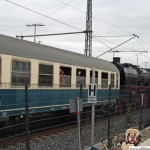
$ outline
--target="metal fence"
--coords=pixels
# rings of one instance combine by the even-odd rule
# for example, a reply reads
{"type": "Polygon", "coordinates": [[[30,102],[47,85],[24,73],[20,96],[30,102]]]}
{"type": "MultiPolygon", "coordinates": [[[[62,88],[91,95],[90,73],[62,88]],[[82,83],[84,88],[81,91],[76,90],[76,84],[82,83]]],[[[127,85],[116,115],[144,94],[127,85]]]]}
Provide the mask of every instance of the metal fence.
{"type": "MultiPolygon", "coordinates": [[[[76,99],[76,96],[83,98],[84,105],[83,111],[80,116],[81,118],[81,145],[82,149],[91,146],[91,119],[92,113],[91,104],[87,104],[87,89],[81,88],[81,87],[72,95],[65,89],[58,90],[44,88],[36,90],[36,87],[34,90],[30,89],[29,85],[20,88],[10,89],[6,88],[7,86],[6,84],[5,87],[0,90],[0,114],[1,112],[0,121],[0,149],[9,150],[18,150],[25,149],[30,150],[38,149],[45,150],[49,149],[54,150],[79,150],[78,141],[77,115],[69,112],[69,99],[76,99]],[[52,96],[55,94],[55,97],[52,96]],[[48,99],[51,98],[51,101],[48,99]]],[[[108,144],[110,144],[111,137],[116,137],[116,143],[117,142],[123,139],[123,134],[127,128],[131,127],[135,127],[141,130],[150,124],[150,120],[149,116],[150,108],[150,88],[141,86],[124,86],[118,91],[114,93],[114,88],[106,89],[101,90],[101,96],[96,98],[100,100],[95,106],[94,143],[99,143],[103,138],[108,139],[108,144]]]]}

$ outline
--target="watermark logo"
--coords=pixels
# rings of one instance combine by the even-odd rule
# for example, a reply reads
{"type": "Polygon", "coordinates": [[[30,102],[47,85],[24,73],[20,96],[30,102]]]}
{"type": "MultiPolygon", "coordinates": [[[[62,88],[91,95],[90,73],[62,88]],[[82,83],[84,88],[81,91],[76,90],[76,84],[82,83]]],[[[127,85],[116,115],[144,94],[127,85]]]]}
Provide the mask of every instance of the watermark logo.
{"type": "Polygon", "coordinates": [[[150,150],[150,146],[139,146],[133,147],[135,146],[131,146],[130,145],[129,150],[150,150]]]}

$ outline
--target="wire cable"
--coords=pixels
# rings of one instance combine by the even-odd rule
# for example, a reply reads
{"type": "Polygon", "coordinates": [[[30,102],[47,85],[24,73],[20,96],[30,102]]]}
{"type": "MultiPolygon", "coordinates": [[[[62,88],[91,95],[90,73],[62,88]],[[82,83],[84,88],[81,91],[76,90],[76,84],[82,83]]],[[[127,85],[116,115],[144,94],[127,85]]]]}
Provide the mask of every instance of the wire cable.
{"type": "MultiPolygon", "coordinates": [[[[97,20],[105,23],[115,28],[125,32],[129,34],[130,35],[125,35],[111,36],[92,36],[101,43],[110,48],[112,47],[110,47],[103,42],[95,38],[96,37],[126,37],[134,35],[126,30],[116,26],[117,25],[114,25],[102,19],[96,18],[98,17],[93,16],[93,18],[97,20]]],[[[82,13],[86,14],[87,13],[75,7],[71,6],[71,5],[66,3],[61,0],[56,0],[58,1],[64,4],[65,4],[70,7],[82,13]]],[[[125,49],[132,50],[128,48],[127,48],[125,49]]]]}
{"type": "MultiPolygon", "coordinates": [[[[113,27],[114,28],[118,29],[131,35],[132,37],[133,34],[124,29],[121,28],[116,26],[117,25],[114,25],[102,19],[98,18],[94,16],[93,17],[93,18],[104,23],[109,25],[113,27]]],[[[72,6],[69,4],[67,4],[67,5],[72,8],[76,10],[81,12],[82,13],[86,14],[87,13],[77,8],[72,6]]],[[[66,4],[66,3],[61,0],[56,0],[62,3],[66,4]]]]}
{"type": "MultiPolygon", "coordinates": [[[[71,0],[71,1],[58,8],[58,9],[51,13],[50,15],[52,18],[52,15],[56,14],[58,12],[66,6],[68,5],[66,4],[69,4],[73,2],[75,0],[71,0]]],[[[21,32],[21,34],[25,32],[27,30],[29,30],[29,28],[27,28],[21,32]]],[[[44,16],[42,19],[37,22],[40,22],[46,18],[44,16]]]]}
{"type": "Polygon", "coordinates": [[[17,6],[32,12],[42,16],[50,19],[57,22],[65,25],[78,30],[80,31],[84,31],[80,29],[71,25],[64,22],[51,17],[47,15],[45,15],[41,13],[31,9],[23,6],[21,5],[8,0],[5,0],[5,1],[17,6]]]}
{"type": "MultiPolygon", "coordinates": [[[[106,41],[115,45],[117,44],[109,40],[107,40],[101,37],[97,36],[98,38],[95,38],[95,36],[93,37],[99,41],[99,42],[104,44],[105,46],[106,44],[105,43],[97,39],[99,38],[106,41]]],[[[130,49],[132,48],[122,47],[124,48],[131,51],[135,51],[136,50],[130,49]]],[[[110,48],[112,47],[109,47],[107,44],[107,47],[110,48]]]]}
{"type": "MultiPolygon", "coordinates": [[[[143,50],[145,50],[145,49],[142,44],[142,43],[137,40],[136,40],[139,45],[140,45],[143,50]]],[[[143,55],[145,54],[140,53],[137,55],[140,55],[148,59],[150,59],[150,57],[143,55]]]]}
{"type": "Polygon", "coordinates": [[[94,36],[94,40],[95,39],[104,45],[109,48],[112,48],[106,44],[94,36]]]}
{"type": "Polygon", "coordinates": [[[101,54],[96,57],[97,58],[107,53],[120,46],[131,40],[136,37],[138,36],[133,36],[133,37],[118,45],[113,48],[112,48],[109,50],[101,54]]]}
{"type": "Polygon", "coordinates": [[[116,35],[118,36],[111,35],[113,36],[109,35],[111,36],[92,36],[95,37],[100,37],[98,38],[105,37],[128,37],[133,35],[116,35]]]}

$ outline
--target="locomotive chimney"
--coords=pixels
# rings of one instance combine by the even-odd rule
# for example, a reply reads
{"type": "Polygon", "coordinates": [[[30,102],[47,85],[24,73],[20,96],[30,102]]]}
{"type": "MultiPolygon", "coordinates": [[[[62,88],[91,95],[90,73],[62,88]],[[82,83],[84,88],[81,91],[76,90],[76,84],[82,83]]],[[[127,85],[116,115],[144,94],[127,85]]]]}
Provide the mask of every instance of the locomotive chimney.
{"type": "Polygon", "coordinates": [[[120,57],[113,57],[113,62],[120,63],[120,57]]]}

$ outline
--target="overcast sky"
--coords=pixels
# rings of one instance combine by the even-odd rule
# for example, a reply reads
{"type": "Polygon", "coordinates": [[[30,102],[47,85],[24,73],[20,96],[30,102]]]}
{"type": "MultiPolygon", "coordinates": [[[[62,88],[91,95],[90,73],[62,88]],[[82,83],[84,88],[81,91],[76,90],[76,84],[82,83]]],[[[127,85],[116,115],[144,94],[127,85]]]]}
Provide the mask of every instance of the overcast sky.
{"type": "MultiPolygon", "coordinates": [[[[140,38],[135,38],[114,50],[118,51],[148,51],[148,53],[128,52],[114,53],[114,56],[121,57],[121,62],[123,63],[128,62],[136,65],[138,63],[141,67],[145,67],[150,68],[150,63],[145,63],[150,61],[150,0],[93,0],[93,27],[92,25],[93,32],[93,36],[124,36],[122,37],[98,37],[97,39],[93,38],[92,51],[92,56],[95,57],[124,42],[132,37],[127,35],[137,34],[140,38]]],[[[77,32],[81,30],[84,31],[86,26],[86,14],[87,0],[12,0],[8,1],[4,0],[0,0],[0,34],[16,37],[16,35],[33,35],[34,29],[33,27],[26,27],[27,24],[34,24],[38,23],[46,25],[42,27],[37,27],[37,31],[36,34],[48,34],[66,32],[77,32]],[[16,5],[17,4],[27,8],[35,11],[48,17],[43,16],[23,8],[16,5]],[[59,23],[64,22],[65,24],[59,23]],[[15,4],[10,3],[12,2],[15,4]]],[[[41,41],[42,44],[48,45],[75,52],[79,53],[84,54],[85,40],[85,34],[77,34],[75,35],[52,36],[50,37],[36,37],[36,42],[41,41]]],[[[112,61],[113,53],[107,53],[99,58],[106,59],[104,60],[112,61]]],[[[33,38],[25,38],[23,39],[33,41],[33,38]]]]}

